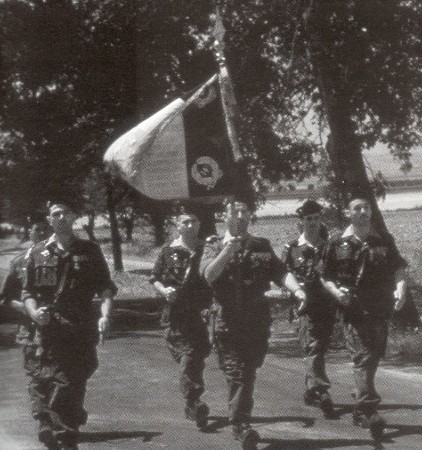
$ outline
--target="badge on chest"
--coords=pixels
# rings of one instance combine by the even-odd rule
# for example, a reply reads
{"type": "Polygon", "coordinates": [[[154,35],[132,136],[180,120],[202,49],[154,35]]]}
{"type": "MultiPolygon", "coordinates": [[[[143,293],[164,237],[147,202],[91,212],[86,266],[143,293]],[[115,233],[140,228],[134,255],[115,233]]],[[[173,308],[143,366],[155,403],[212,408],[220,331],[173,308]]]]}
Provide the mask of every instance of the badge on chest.
{"type": "Polygon", "coordinates": [[[44,252],[40,254],[40,256],[35,263],[35,284],[38,286],[56,286],[57,282],[58,257],[47,252],[44,252]]]}
{"type": "Polygon", "coordinates": [[[335,250],[336,259],[339,260],[352,259],[353,257],[353,250],[352,245],[348,242],[344,242],[337,246],[335,250]]]}
{"type": "Polygon", "coordinates": [[[272,254],[269,252],[251,252],[250,255],[250,259],[251,269],[261,267],[263,266],[268,267],[272,258],[272,254]]]}
{"type": "Polygon", "coordinates": [[[72,266],[73,270],[77,271],[81,270],[81,269],[88,260],[87,256],[85,255],[72,255],[72,266]]]}

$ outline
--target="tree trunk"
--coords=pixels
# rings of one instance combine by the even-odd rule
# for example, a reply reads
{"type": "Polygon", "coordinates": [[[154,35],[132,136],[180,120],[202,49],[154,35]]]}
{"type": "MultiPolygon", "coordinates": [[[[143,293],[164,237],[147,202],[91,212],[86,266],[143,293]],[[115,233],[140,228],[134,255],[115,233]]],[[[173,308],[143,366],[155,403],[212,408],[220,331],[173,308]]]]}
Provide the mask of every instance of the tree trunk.
{"type": "Polygon", "coordinates": [[[83,226],[83,228],[86,232],[90,241],[96,242],[96,239],[94,231],[95,225],[95,212],[89,212],[88,215],[88,224],[83,226]]]}
{"type": "Polygon", "coordinates": [[[363,197],[369,200],[373,211],[373,225],[377,231],[387,231],[383,217],[380,211],[364,165],[361,146],[356,131],[356,126],[352,119],[351,87],[347,85],[343,71],[332,58],[328,47],[331,43],[327,41],[325,34],[329,31],[330,9],[330,2],[319,0],[314,0],[306,14],[306,22],[310,43],[311,59],[318,86],[321,94],[323,106],[328,121],[330,132],[330,144],[327,149],[333,166],[340,191],[340,195],[345,206],[351,198],[363,197]]]}
{"type": "Polygon", "coordinates": [[[115,271],[119,272],[123,271],[123,265],[121,243],[121,238],[119,233],[117,215],[116,216],[115,204],[113,196],[113,189],[110,181],[107,181],[106,184],[107,208],[109,216],[110,223],[110,227],[112,243],[112,247],[114,266],[115,271]]]}
{"type": "Polygon", "coordinates": [[[150,213],[151,221],[151,222],[153,226],[155,242],[156,247],[157,246],[162,246],[166,240],[166,236],[164,227],[165,223],[165,213],[164,213],[160,211],[154,211],[150,213]]]}

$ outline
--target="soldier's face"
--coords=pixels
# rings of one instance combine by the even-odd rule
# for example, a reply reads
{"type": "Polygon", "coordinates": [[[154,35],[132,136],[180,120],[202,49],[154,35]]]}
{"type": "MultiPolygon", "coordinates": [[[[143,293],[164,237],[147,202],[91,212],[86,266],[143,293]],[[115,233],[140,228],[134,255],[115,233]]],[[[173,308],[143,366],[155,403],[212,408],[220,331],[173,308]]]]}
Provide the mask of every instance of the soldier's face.
{"type": "Polygon", "coordinates": [[[34,223],[31,227],[29,231],[30,239],[33,243],[37,243],[40,242],[48,237],[48,224],[45,222],[41,222],[39,223],[34,223]]]}
{"type": "Polygon", "coordinates": [[[184,237],[197,237],[199,231],[200,223],[198,219],[195,215],[191,214],[183,214],[178,217],[177,222],[177,228],[180,234],[184,237]]]}
{"type": "Polygon", "coordinates": [[[354,226],[368,226],[371,221],[372,211],[370,205],[366,200],[360,199],[356,199],[351,202],[349,208],[349,214],[351,222],[354,226]]]}
{"type": "Polygon", "coordinates": [[[242,235],[246,233],[249,225],[250,219],[250,212],[245,204],[241,202],[233,202],[235,203],[228,204],[226,210],[226,216],[225,220],[229,231],[232,235],[242,235]]]}
{"type": "Polygon", "coordinates": [[[50,209],[49,222],[55,233],[72,233],[72,229],[73,223],[77,216],[65,205],[57,204],[52,206],[50,209]]]}
{"type": "Polygon", "coordinates": [[[313,214],[309,214],[303,217],[302,220],[303,228],[306,233],[311,233],[318,232],[320,229],[322,222],[322,217],[320,213],[317,213],[313,214]]]}

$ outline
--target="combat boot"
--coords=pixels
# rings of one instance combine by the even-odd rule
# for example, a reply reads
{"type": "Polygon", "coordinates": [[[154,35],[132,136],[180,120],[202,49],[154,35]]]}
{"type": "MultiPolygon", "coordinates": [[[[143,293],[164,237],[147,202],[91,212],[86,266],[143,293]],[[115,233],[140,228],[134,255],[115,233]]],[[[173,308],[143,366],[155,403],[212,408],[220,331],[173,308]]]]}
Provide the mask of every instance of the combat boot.
{"type": "Polygon", "coordinates": [[[352,414],[352,420],[354,425],[363,428],[368,429],[369,427],[369,423],[368,416],[361,409],[357,408],[355,408],[352,414]]]}
{"type": "Polygon", "coordinates": [[[56,434],[57,440],[59,441],[61,450],[77,450],[78,448],[77,442],[78,440],[77,432],[61,431],[57,433],[56,434]]]}
{"type": "Polygon", "coordinates": [[[190,405],[189,402],[185,408],[185,417],[190,420],[196,423],[197,427],[201,430],[206,428],[208,419],[209,409],[208,405],[204,402],[198,401],[190,405]]]}
{"type": "Polygon", "coordinates": [[[382,418],[376,410],[375,412],[374,412],[370,415],[368,419],[370,432],[371,432],[371,435],[375,442],[379,442],[382,440],[386,423],[385,419],[382,418]]]}
{"type": "Polygon", "coordinates": [[[325,418],[330,419],[334,419],[338,417],[335,412],[334,407],[330,394],[326,391],[321,393],[322,392],[311,390],[306,390],[304,396],[304,401],[305,405],[319,407],[322,411],[325,418]]]}
{"type": "Polygon", "coordinates": [[[38,437],[39,441],[44,444],[45,447],[50,450],[54,450],[59,449],[59,445],[54,435],[51,423],[48,417],[41,416],[40,419],[40,424],[39,428],[38,437]]]}
{"type": "Polygon", "coordinates": [[[239,440],[242,445],[242,450],[257,450],[257,444],[259,441],[260,437],[257,431],[251,428],[250,424],[243,423],[241,424],[237,424],[233,425],[233,435],[235,440],[239,440]]]}
{"type": "Polygon", "coordinates": [[[324,392],[320,395],[319,406],[323,413],[325,418],[329,419],[333,419],[337,418],[337,417],[330,394],[328,392],[324,392]]]}

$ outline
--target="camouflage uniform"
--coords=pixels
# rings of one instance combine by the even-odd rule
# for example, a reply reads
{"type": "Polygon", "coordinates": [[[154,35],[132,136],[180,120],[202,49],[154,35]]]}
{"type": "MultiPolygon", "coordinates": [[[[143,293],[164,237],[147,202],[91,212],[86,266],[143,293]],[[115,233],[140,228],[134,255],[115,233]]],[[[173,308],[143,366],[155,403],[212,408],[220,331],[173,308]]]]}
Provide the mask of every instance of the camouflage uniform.
{"type": "MultiPolygon", "coordinates": [[[[269,305],[263,295],[270,287],[270,280],[279,283],[286,272],[285,266],[276,256],[268,239],[248,235],[242,242],[241,250],[224,269],[222,273],[212,284],[214,299],[215,316],[214,335],[220,366],[225,375],[229,390],[229,400],[230,422],[235,425],[250,422],[253,405],[253,393],[257,369],[262,365],[268,349],[268,340],[270,333],[270,323],[271,319],[269,305]]],[[[221,252],[225,244],[224,237],[212,236],[207,239],[200,266],[200,273],[203,274],[206,268],[221,252]]]]}
{"type": "Polygon", "coordinates": [[[379,235],[374,233],[370,235],[362,242],[352,233],[352,228],[348,228],[345,232],[330,239],[322,260],[321,271],[323,278],[336,283],[338,287],[348,288],[353,294],[351,305],[343,309],[346,344],[353,360],[356,391],[357,410],[368,416],[374,413],[381,399],[375,389],[374,382],[375,375],[380,359],[384,356],[387,342],[389,321],[392,314],[394,303],[393,293],[395,288],[395,272],[406,264],[399,254],[392,237],[387,234],[379,235]]]}
{"type": "MultiPolygon", "coordinates": [[[[28,250],[14,258],[11,262],[9,271],[3,283],[1,291],[1,296],[4,300],[4,305],[9,305],[12,300],[21,300],[21,292],[25,269],[26,260],[29,256],[30,250],[28,250]]],[[[24,368],[27,374],[30,375],[36,366],[37,362],[35,347],[33,340],[35,332],[35,327],[30,318],[26,315],[19,313],[18,327],[18,331],[16,335],[16,343],[23,346],[24,364],[24,368]]]]}
{"type": "Polygon", "coordinates": [[[33,416],[41,421],[50,420],[57,431],[73,431],[86,422],[87,416],[83,406],[87,381],[97,368],[96,346],[98,342],[98,318],[93,303],[94,296],[109,288],[114,294],[116,289],[110,278],[108,266],[98,245],[92,242],[75,238],[67,252],[59,250],[54,235],[49,239],[34,246],[26,262],[26,272],[23,285],[22,300],[34,298],[39,306],[46,306],[50,308],[50,324],[41,327],[37,325],[36,339],[39,364],[33,373],[29,386],[33,416]]]}
{"type": "Polygon", "coordinates": [[[305,240],[303,234],[302,236],[286,245],[282,257],[288,269],[303,287],[307,295],[308,302],[305,315],[300,317],[300,325],[299,336],[305,353],[306,369],[306,376],[305,381],[307,392],[310,397],[318,398],[322,393],[327,392],[331,385],[326,373],[325,360],[325,355],[328,350],[335,321],[335,307],[331,297],[322,286],[317,268],[321,258],[325,242],[322,242],[317,249],[305,240]]]}
{"type": "Polygon", "coordinates": [[[201,316],[201,311],[209,306],[210,300],[210,292],[205,283],[199,276],[198,271],[199,260],[202,254],[203,245],[199,245],[195,252],[191,254],[187,248],[181,245],[168,244],[163,247],[155,264],[150,282],[160,281],[166,287],[174,287],[177,291],[177,297],[174,303],[164,305],[168,313],[168,327],[166,331],[166,343],[173,357],[180,365],[181,370],[180,383],[181,391],[188,405],[192,405],[197,402],[204,391],[203,373],[205,365],[204,361],[210,352],[210,347],[206,325],[201,316]]]}

